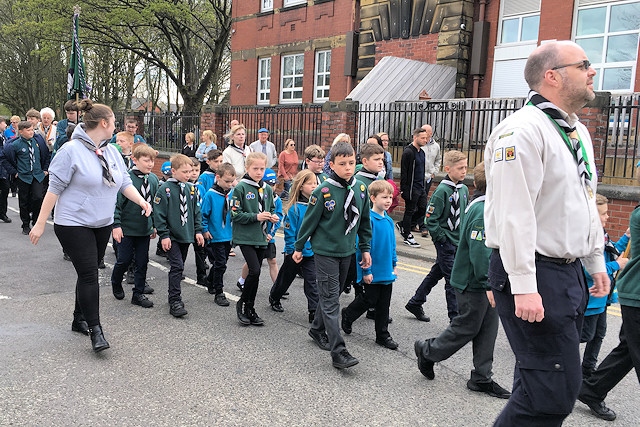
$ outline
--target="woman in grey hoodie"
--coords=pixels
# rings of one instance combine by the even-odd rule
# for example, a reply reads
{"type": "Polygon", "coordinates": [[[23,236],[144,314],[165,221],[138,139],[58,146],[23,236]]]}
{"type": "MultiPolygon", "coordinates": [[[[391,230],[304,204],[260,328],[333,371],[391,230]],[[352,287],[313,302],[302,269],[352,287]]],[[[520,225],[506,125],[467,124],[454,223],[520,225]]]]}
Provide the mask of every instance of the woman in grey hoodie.
{"type": "Polygon", "coordinates": [[[70,257],[78,276],[76,287],[76,297],[72,330],[91,336],[93,350],[97,352],[109,348],[100,324],[99,305],[98,262],[103,258],[111,232],[117,195],[119,191],[142,208],[148,217],[151,212],[151,204],[142,197],[132,183],[120,153],[108,142],[115,127],[115,117],[110,107],[100,104],[94,104],[86,98],[78,103],[79,111],[84,112],[83,123],[76,127],[71,138],[57,153],[49,168],[50,183],[37,221],[30,233],[31,242],[36,245],[44,231],[46,221],[55,205],[54,222],[54,231],[64,250],[70,257]]]}

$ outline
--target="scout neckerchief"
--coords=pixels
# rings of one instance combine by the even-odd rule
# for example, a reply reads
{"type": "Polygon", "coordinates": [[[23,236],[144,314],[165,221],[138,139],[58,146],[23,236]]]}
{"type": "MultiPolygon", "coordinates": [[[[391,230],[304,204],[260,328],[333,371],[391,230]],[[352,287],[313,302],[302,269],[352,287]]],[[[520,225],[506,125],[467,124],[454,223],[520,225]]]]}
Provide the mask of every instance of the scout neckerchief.
{"type": "Polygon", "coordinates": [[[356,177],[360,176],[373,180],[377,180],[378,178],[377,174],[370,172],[363,168],[358,172],[356,173],[356,177]]]}
{"type": "Polygon", "coordinates": [[[471,207],[473,205],[477,203],[484,202],[486,198],[487,197],[483,194],[473,198],[473,199],[467,206],[465,210],[465,213],[467,213],[471,207]]]}
{"type": "Polygon", "coordinates": [[[611,255],[611,259],[615,260],[616,258],[620,256],[620,253],[615,246],[611,241],[609,236],[605,229],[604,233],[605,245],[605,252],[609,253],[611,255]]]}
{"type": "Polygon", "coordinates": [[[347,226],[345,232],[346,236],[354,227],[359,219],[360,213],[357,207],[355,199],[355,194],[352,187],[355,185],[356,181],[355,177],[352,177],[349,182],[340,177],[334,172],[332,171],[329,178],[326,181],[335,186],[341,188],[345,188],[346,190],[344,205],[344,218],[347,222],[347,226]]]}
{"type": "Polygon", "coordinates": [[[40,124],[40,128],[43,134],[47,136],[45,136],[45,141],[49,141],[50,140],[52,135],[51,134],[53,130],[53,126],[51,125],[47,126],[49,127],[44,127],[44,126],[41,122],[40,124]]]}
{"type": "Polygon", "coordinates": [[[592,197],[591,181],[593,177],[585,148],[575,127],[571,127],[565,120],[563,115],[556,105],[549,101],[541,95],[534,91],[530,91],[527,105],[535,106],[545,113],[550,120],[554,123],[559,133],[577,164],[579,176],[583,179],[585,186],[589,192],[592,197]]]}
{"type": "Polygon", "coordinates": [[[32,139],[28,139],[22,138],[23,140],[28,146],[30,162],[30,170],[33,171],[33,169],[35,162],[35,153],[34,144],[35,142],[33,138],[32,139]]]}
{"type": "Polygon", "coordinates": [[[448,226],[451,231],[455,231],[459,227],[460,223],[460,196],[458,190],[462,188],[464,184],[460,182],[456,184],[451,181],[448,176],[440,182],[453,188],[453,192],[449,198],[450,206],[450,210],[447,221],[448,226]]]}
{"type": "MultiPolygon", "coordinates": [[[[263,180],[256,182],[247,174],[245,174],[241,181],[246,183],[258,189],[259,209],[259,213],[263,213],[266,209],[265,200],[264,196],[266,184],[263,180]]],[[[261,224],[262,231],[264,236],[267,237],[267,221],[263,221],[261,224]]]]}
{"type": "Polygon", "coordinates": [[[177,184],[180,188],[180,205],[181,221],[181,225],[184,226],[187,222],[188,215],[187,196],[185,188],[186,187],[186,183],[178,181],[178,180],[172,177],[167,180],[167,182],[172,182],[177,184]]]}
{"type": "MultiPolygon", "coordinates": [[[[135,165],[131,170],[135,176],[142,180],[140,188],[140,193],[145,200],[149,203],[151,203],[151,191],[149,179],[149,175],[142,172],[135,165]]],[[[142,209],[142,214],[145,214],[145,209],[142,209]]]]}
{"type": "Polygon", "coordinates": [[[225,228],[226,224],[226,220],[229,207],[228,204],[229,203],[228,199],[228,195],[230,190],[225,190],[221,188],[218,184],[214,184],[210,190],[224,198],[222,216],[222,228],[225,228]]]}
{"type": "MultiPolygon", "coordinates": [[[[95,153],[99,160],[102,168],[102,179],[104,184],[110,187],[115,187],[116,184],[114,180],[108,165],[107,161],[103,155],[102,148],[108,146],[110,140],[105,140],[101,142],[97,147],[92,140],[87,137],[87,139],[83,138],[77,138],[86,148],[95,153]]],[[[84,129],[84,125],[82,123],[80,126],[84,129]]]]}
{"type": "Polygon", "coordinates": [[[231,144],[230,147],[236,151],[243,155],[243,157],[246,157],[246,153],[245,151],[234,144],[231,144]]]}

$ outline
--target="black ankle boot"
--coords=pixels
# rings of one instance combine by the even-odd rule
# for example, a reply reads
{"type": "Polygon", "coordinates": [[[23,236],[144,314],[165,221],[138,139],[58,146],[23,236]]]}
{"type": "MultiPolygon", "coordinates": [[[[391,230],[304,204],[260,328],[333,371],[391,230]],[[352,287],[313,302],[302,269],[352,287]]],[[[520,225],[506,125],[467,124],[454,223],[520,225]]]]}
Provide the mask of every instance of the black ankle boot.
{"type": "Polygon", "coordinates": [[[236,305],[237,315],[238,318],[240,323],[244,326],[248,325],[251,323],[250,319],[246,314],[246,306],[243,302],[242,300],[239,300],[236,305]]]}
{"type": "Polygon", "coordinates": [[[75,314],[74,312],[74,318],[72,322],[71,329],[72,331],[81,333],[85,335],[89,335],[89,329],[87,323],[84,319],[84,317],[80,314],[75,314]]]}
{"type": "Polygon", "coordinates": [[[94,352],[99,352],[104,350],[110,348],[109,344],[106,340],[103,333],[102,329],[100,325],[95,326],[91,327],[90,326],[89,331],[94,352]]]}

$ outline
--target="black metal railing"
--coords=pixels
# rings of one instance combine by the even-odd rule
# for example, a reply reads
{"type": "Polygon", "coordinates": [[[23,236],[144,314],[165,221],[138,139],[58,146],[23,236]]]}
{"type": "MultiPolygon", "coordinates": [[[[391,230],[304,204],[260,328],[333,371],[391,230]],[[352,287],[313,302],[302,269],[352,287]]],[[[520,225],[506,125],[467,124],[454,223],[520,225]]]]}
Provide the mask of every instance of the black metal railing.
{"type": "Polygon", "coordinates": [[[300,156],[309,145],[316,144],[321,145],[322,137],[322,105],[312,104],[310,105],[302,105],[252,106],[230,106],[223,111],[224,123],[228,123],[233,119],[237,120],[245,126],[247,130],[246,144],[249,144],[258,139],[258,130],[263,127],[270,131],[269,140],[274,143],[278,152],[284,150],[284,142],[290,138],[296,142],[296,150],[300,156]]]}
{"type": "Polygon", "coordinates": [[[634,180],[636,165],[640,156],[638,145],[639,136],[638,125],[640,114],[640,93],[612,97],[607,113],[608,121],[606,143],[602,157],[602,177],[605,182],[632,185],[634,180]]]}
{"type": "MultiPolygon", "coordinates": [[[[161,151],[180,152],[184,144],[185,135],[190,132],[194,133],[198,142],[200,138],[200,113],[167,114],[147,113],[143,115],[144,130],[139,133],[146,139],[148,144],[161,151]]],[[[130,117],[135,117],[131,113],[123,112],[115,112],[116,122],[116,131],[124,129],[126,119],[130,117]]]]}

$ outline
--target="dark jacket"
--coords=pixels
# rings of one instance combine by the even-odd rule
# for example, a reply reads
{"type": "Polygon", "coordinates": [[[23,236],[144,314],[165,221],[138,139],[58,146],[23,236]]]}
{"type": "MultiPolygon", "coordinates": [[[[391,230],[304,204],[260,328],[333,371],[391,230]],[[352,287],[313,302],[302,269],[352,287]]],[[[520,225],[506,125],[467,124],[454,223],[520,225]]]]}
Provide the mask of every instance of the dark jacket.
{"type": "MultiPolygon", "coordinates": [[[[10,142],[5,144],[0,156],[0,162],[9,174],[9,175],[14,176],[18,173],[17,168],[17,163],[15,151],[13,144],[15,139],[10,142]]],[[[48,171],[51,155],[42,135],[34,134],[33,138],[36,142],[40,151],[40,163],[42,171],[48,171]]]]}
{"type": "Polygon", "coordinates": [[[412,144],[410,144],[404,149],[401,160],[401,172],[400,189],[402,197],[406,200],[411,200],[422,191],[424,191],[424,166],[425,162],[424,151],[419,148],[417,148],[412,144]],[[420,168],[420,160],[422,165],[420,168]]]}

